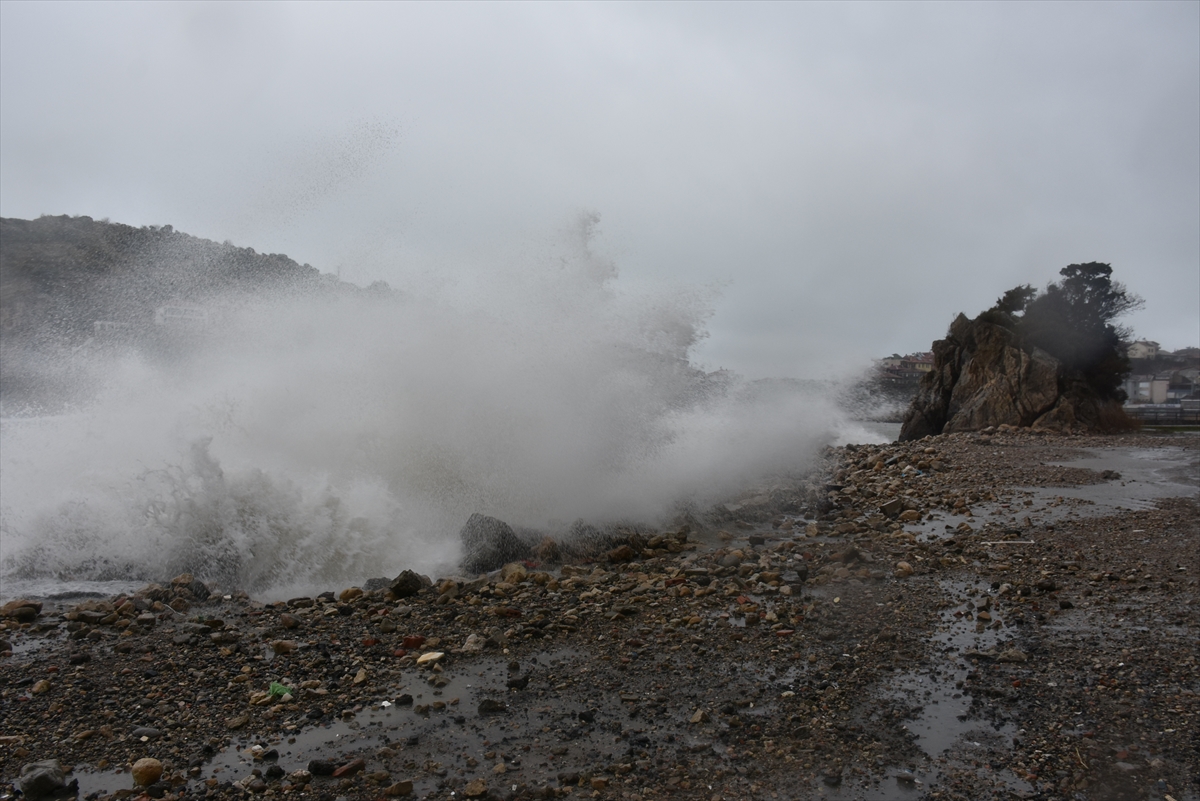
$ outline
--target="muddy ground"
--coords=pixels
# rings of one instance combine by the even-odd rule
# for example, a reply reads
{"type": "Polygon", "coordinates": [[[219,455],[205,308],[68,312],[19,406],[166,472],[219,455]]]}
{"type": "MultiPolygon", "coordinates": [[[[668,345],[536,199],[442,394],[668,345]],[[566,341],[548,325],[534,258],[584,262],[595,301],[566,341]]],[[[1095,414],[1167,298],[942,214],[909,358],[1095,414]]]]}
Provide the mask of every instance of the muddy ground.
{"type": "Polygon", "coordinates": [[[389,590],[334,588],[325,596],[266,604],[235,594],[208,598],[185,578],[127,598],[64,599],[8,608],[3,637],[13,651],[0,664],[0,798],[15,794],[22,765],[56,758],[84,797],[367,799],[383,798],[1034,799],[1200,799],[1200,602],[1200,436],[1061,437],[1002,431],[829,451],[822,472],[776,484],[665,531],[640,531],[629,546],[581,565],[513,565],[502,573],[440,581],[411,597],[395,598],[389,590]],[[162,763],[159,781],[137,788],[130,770],[143,757],[162,763]]]}

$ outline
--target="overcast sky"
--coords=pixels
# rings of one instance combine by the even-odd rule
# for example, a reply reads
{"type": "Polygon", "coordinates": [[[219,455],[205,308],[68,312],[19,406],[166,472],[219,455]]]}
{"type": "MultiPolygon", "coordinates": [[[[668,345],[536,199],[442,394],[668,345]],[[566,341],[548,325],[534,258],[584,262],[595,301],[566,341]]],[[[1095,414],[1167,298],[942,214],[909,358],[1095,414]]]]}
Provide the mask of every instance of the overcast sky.
{"type": "Polygon", "coordinates": [[[0,2],[0,215],[26,218],[67,212],[138,225],[168,223],[187,233],[288,255],[361,284],[380,279],[404,288],[421,276],[456,280],[537,247],[585,210],[603,216],[598,247],[617,261],[623,288],[666,284],[719,289],[699,363],[760,376],[805,376],[872,356],[926,349],[960,310],[973,316],[1017,283],[1046,284],[1069,262],[1105,261],[1147,304],[1128,321],[1139,335],[1171,349],[1200,344],[1200,7],[1199,3],[516,3],[28,3],[0,2]]]}

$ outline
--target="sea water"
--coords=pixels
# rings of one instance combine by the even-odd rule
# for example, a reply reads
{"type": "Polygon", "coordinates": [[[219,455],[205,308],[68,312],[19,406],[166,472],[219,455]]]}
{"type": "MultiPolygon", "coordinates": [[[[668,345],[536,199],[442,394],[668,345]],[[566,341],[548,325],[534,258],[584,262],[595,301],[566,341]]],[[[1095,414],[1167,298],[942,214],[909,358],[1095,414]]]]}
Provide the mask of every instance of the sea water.
{"type": "Polygon", "coordinates": [[[264,598],[329,589],[410,568],[430,574],[452,573],[459,556],[457,531],[473,511],[557,537],[574,521],[663,523],[683,509],[700,509],[771,475],[804,470],[822,446],[839,441],[883,441],[849,421],[822,385],[749,383],[724,370],[700,370],[689,360],[711,310],[709,294],[685,288],[631,294],[621,288],[614,263],[594,253],[587,224],[546,253],[474,273],[464,287],[408,287],[404,292],[290,292],[202,300],[221,309],[220,324],[177,332],[173,348],[98,347],[70,356],[85,361],[89,395],[71,414],[6,416],[0,423],[0,592],[5,596],[135,585],[189,572],[226,590],[243,589],[264,598]]]}

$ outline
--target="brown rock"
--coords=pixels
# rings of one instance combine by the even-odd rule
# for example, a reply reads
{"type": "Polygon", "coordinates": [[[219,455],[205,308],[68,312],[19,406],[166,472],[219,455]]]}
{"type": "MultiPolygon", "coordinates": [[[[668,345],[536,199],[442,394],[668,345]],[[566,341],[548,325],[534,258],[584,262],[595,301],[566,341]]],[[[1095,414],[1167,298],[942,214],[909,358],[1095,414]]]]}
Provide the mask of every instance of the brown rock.
{"type": "Polygon", "coordinates": [[[42,602],[23,599],[18,599],[7,603],[0,607],[0,616],[16,619],[19,622],[30,622],[36,618],[40,613],[42,609],[42,602]]]}
{"type": "Polygon", "coordinates": [[[1026,352],[1020,348],[1015,334],[1003,326],[978,318],[972,321],[960,314],[951,325],[946,338],[933,343],[934,367],[922,380],[920,388],[905,416],[899,441],[911,441],[932,434],[979,430],[998,425],[1028,426],[1056,405],[1059,399],[1059,361],[1042,351],[1026,352]]]}
{"type": "Polygon", "coordinates": [[[136,761],[131,770],[132,777],[137,785],[145,787],[155,783],[160,779],[163,773],[163,766],[161,762],[154,758],[143,758],[136,761]]]}
{"type": "Polygon", "coordinates": [[[548,537],[544,537],[534,548],[534,556],[539,560],[543,562],[557,563],[561,561],[561,552],[558,543],[554,540],[548,537]]]}
{"type": "Polygon", "coordinates": [[[527,571],[524,565],[518,562],[512,562],[504,565],[501,570],[501,577],[503,581],[514,585],[526,580],[527,575],[527,571]]]}
{"type": "Polygon", "coordinates": [[[421,576],[410,570],[404,570],[392,583],[389,589],[396,598],[403,598],[415,596],[423,589],[427,586],[421,576]]]}
{"type": "Polygon", "coordinates": [[[889,517],[894,517],[900,514],[903,509],[903,501],[898,498],[894,498],[879,506],[880,512],[889,517]]]}
{"type": "Polygon", "coordinates": [[[607,558],[610,562],[617,563],[623,563],[632,561],[636,557],[636,553],[633,548],[628,545],[622,545],[606,553],[607,558]]]}
{"type": "Polygon", "coordinates": [[[333,778],[339,778],[351,776],[365,769],[366,765],[365,761],[360,758],[339,766],[332,774],[333,778]]]}

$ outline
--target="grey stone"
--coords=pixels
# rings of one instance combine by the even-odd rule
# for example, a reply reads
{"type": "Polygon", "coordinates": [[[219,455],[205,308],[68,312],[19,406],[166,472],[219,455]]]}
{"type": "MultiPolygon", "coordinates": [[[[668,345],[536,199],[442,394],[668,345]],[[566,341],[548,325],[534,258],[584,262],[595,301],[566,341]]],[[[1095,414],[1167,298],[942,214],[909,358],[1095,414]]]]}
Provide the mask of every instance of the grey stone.
{"type": "Polygon", "coordinates": [[[77,788],[78,781],[73,779],[69,785],[65,779],[65,774],[58,760],[51,759],[28,763],[22,766],[18,784],[23,794],[32,801],[70,793],[77,788]]]}
{"type": "Polygon", "coordinates": [[[475,513],[468,520],[460,532],[460,539],[464,555],[460,564],[464,571],[474,574],[495,570],[507,563],[527,558],[530,552],[529,546],[522,541],[508,524],[495,518],[475,513]]]}
{"type": "Polygon", "coordinates": [[[423,580],[423,577],[411,570],[404,570],[393,580],[389,589],[398,598],[413,597],[430,585],[423,580]]]}

